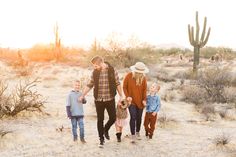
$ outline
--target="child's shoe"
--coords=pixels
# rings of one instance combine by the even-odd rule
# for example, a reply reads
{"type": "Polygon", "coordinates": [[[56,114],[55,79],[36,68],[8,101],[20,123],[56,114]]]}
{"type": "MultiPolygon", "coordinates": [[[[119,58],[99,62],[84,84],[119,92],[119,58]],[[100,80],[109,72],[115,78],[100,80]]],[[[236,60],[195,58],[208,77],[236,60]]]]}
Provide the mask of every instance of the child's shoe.
{"type": "Polygon", "coordinates": [[[136,132],[136,136],[138,140],[141,140],[141,137],[139,132],[136,132]]]}
{"type": "Polygon", "coordinates": [[[150,139],[152,139],[153,134],[152,136],[150,133],[149,138],[150,139]]]}
{"type": "Polygon", "coordinates": [[[135,143],[136,141],[136,135],[131,135],[131,143],[135,143]]]}
{"type": "Polygon", "coordinates": [[[117,138],[117,142],[121,142],[121,137],[122,133],[116,133],[117,138]]]}
{"type": "Polygon", "coordinates": [[[84,144],[86,143],[85,139],[83,138],[79,140],[84,144]]]}
{"type": "Polygon", "coordinates": [[[76,137],[75,135],[73,138],[73,142],[74,140],[76,142],[78,139],[77,135],[76,137]]]}

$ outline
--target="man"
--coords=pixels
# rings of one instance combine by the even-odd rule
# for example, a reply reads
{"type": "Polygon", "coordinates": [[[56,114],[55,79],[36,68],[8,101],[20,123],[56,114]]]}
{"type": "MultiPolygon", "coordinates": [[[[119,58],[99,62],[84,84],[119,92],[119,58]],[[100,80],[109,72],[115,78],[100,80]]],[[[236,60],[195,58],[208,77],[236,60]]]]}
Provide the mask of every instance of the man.
{"type": "Polygon", "coordinates": [[[105,142],[104,137],[108,140],[110,139],[109,134],[109,130],[110,128],[114,123],[116,119],[115,98],[116,92],[117,90],[120,97],[120,102],[122,99],[122,93],[118,75],[117,71],[107,62],[104,62],[103,58],[99,56],[95,56],[91,61],[91,62],[93,66],[94,70],[92,73],[91,79],[85,88],[80,100],[82,100],[91,89],[94,88],[94,96],[97,115],[97,126],[100,142],[100,147],[104,147],[103,146],[105,142]],[[105,127],[103,123],[104,119],[104,111],[106,108],[109,118],[109,119],[105,125],[105,127]]]}

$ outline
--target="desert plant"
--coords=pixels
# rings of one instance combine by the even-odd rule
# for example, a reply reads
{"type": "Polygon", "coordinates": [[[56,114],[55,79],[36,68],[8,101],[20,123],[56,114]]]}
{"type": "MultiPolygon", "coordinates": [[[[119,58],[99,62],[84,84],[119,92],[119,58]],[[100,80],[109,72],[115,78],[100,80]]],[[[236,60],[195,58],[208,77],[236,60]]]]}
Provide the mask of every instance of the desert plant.
{"type": "Polygon", "coordinates": [[[167,116],[165,112],[163,112],[159,115],[158,116],[158,122],[161,128],[166,128],[168,124],[169,125],[171,123],[177,123],[177,120],[174,119],[167,116]]]}
{"type": "Polygon", "coordinates": [[[225,68],[215,67],[211,67],[213,68],[206,68],[201,71],[198,77],[197,84],[206,91],[207,94],[210,99],[214,102],[224,103],[226,102],[226,98],[223,95],[225,87],[229,87],[230,86],[231,76],[229,69],[225,68]]]}
{"type": "Polygon", "coordinates": [[[223,133],[219,135],[217,135],[214,139],[214,141],[213,141],[216,146],[224,146],[230,143],[231,139],[231,138],[228,134],[224,133],[223,133]]]}
{"type": "Polygon", "coordinates": [[[227,104],[228,103],[235,103],[236,105],[236,89],[232,87],[226,87],[223,92],[222,95],[224,98],[227,104]]]}
{"type": "Polygon", "coordinates": [[[206,101],[207,101],[206,93],[205,90],[196,86],[185,86],[182,92],[182,100],[188,102],[190,102],[196,105],[198,105],[202,104],[206,101]]]}
{"type": "MultiPolygon", "coordinates": [[[[16,89],[10,94],[8,96],[4,95],[1,95],[0,104],[0,118],[6,115],[7,116],[14,116],[23,111],[36,111],[43,112],[42,110],[43,104],[44,106],[45,101],[42,97],[38,92],[33,90],[32,88],[36,86],[39,81],[37,80],[39,79],[34,79],[36,80],[26,82],[23,84],[20,82],[17,86],[16,84],[16,89]],[[3,96],[3,100],[2,98],[3,96]]],[[[1,88],[4,89],[5,92],[7,88],[7,86],[1,88]]]]}
{"type": "Polygon", "coordinates": [[[203,48],[206,44],[209,38],[210,33],[211,29],[209,26],[209,28],[206,36],[205,37],[206,29],[207,19],[205,16],[204,21],[203,29],[202,31],[201,38],[199,38],[200,33],[199,35],[200,28],[198,18],[198,12],[196,12],[196,33],[194,37],[194,27],[189,25],[188,26],[188,32],[190,44],[194,47],[194,56],[193,71],[196,75],[197,73],[199,63],[200,49],[201,48],[203,48]]]}
{"type": "Polygon", "coordinates": [[[201,107],[201,112],[205,117],[207,121],[210,120],[212,114],[213,116],[215,113],[215,107],[212,105],[204,105],[202,106],[201,107]]]}

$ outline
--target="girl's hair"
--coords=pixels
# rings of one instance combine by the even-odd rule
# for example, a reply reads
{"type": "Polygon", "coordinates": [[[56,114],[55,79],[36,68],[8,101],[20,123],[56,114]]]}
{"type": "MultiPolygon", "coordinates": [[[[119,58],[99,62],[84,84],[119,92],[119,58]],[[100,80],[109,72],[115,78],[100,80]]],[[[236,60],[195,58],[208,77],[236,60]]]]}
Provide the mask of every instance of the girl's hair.
{"type": "Polygon", "coordinates": [[[142,83],[144,79],[145,75],[142,73],[132,72],[132,79],[133,77],[136,81],[136,85],[141,86],[142,83]]]}

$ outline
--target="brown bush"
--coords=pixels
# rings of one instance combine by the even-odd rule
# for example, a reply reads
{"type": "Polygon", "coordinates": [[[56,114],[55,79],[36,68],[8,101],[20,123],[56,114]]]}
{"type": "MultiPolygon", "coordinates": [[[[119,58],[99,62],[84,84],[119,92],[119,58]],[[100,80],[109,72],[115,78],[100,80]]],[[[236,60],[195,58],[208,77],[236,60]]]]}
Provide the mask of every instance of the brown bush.
{"type": "Polygon", "coordinates": [[[36,86],[39,81],[36,79],[30,82],[25,82],[23,85],[21,82],[17,85],[16,86],[14,91],[12,91],[12,93],[8,95],[6,95],[7,86],[2,84],[0,84],[1,87],[0,88],[2,92],[0,94],[1,94],[0,105],[0,118],[6,115],[7,116],[14,116],[23,111],[36,111],[43,112],[42,109],[42,107],[44,107],[45,100],[43,100],[42,96],[36,91],[32,90],[32,88],[36,86]]]}
{"type": "Polygon", "coordinates": [[[225,88],[222,94],[222,95],[224,98],[227,104],[228,103],[235,103],[236,105],[236,88],[230,87],[226,87],[228,88],[225,88]]]}
{"type": "Polygon", "coordinates": [[[202,104],[206,102],[208,98],[205,96],[207,96],[205,90],[196,86],[185,86],[182,92],[182,99],[183,101],[192,103],[196,105],[198,105],[202,104]]]}
{"type": "Polygon", "coordinates": [[[211,100],[213,102],[224,103],[226,102],[226,98],[223,95],[225,87],[229,87],[231,82],[231,74],[229,70],[230,69],[215,67],[211,67],[213,68],[206,68],[202,70],[199,74],[197,82],[198,85],[205,90],[208,96],[211,100]]]}

